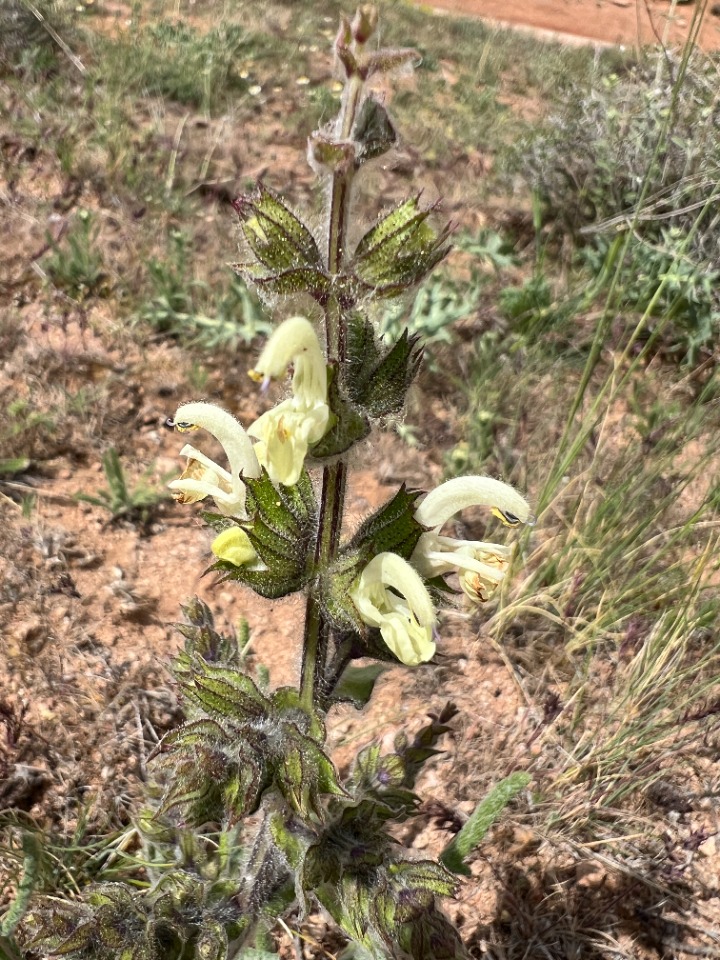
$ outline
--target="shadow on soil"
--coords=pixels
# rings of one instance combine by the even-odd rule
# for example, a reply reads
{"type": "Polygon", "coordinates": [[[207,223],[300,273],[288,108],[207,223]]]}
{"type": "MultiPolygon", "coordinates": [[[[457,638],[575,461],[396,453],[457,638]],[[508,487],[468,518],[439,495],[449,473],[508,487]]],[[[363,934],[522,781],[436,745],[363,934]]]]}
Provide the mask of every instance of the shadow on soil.
{"type": "Polygon", "coordinates": [[[510,865],[495,869],[496,878],[502,891],[495,916],[491,922],[477,926],[468,943],[472,956],[499,960],[607,960],[611,957],[628,958],[674,957],[688,947],[695,952],[686,941],[687,933],[677,904],[690,893],[682,884],[673,884],[674,897],[668,897],[668,890],[633,877],[600,873],[579,879],[577,865],[562,869],[552,868],[543,871],[510,865]],[[671,904],[676,921],[666,919],[671,904]]]}

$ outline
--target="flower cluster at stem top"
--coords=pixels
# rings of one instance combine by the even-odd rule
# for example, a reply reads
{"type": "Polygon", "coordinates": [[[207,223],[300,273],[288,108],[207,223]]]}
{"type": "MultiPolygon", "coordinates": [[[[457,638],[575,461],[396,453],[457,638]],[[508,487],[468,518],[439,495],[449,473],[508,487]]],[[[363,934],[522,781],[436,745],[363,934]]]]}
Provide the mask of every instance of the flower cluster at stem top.
{"type": "MultiPolygon", "coordinates": [[[[178,407],[173,423],[180,432],[204,428],[218,440],[225,452],[229,467],[222,467],[189,443],[181,449],[188,464],[180,477],[169,484],[177,501],[186,505],[212,496],[220,512],[230,518],[247,521],[245,480],[260,477],[263,466],[274,485],[294,486],[300,478],[308,451],[329,430],[332,416],[328,402],[328,373],[324,354],[310,321],[296,316],[281,323],[268,340],[250,376],[265,388],[271,380],[284,377],[293,366],[292,395],[259,417],[246,431],[230,413],[209,402],[191,402],[178,407]]],[[[450,479],[425,496],[415,510],[414,518],[424,529],[409,560],[391,552],[380,552],[366,564],[350,589],[350,598],[362,623],[379,630],[386,646],[407,666],[429,661],[435,653],[436,608],[425,581],[456,572],[462,590],[474,604],[488,601],[505,578],[512,550],[504,544],[456,539],[442,534],[442,528],[453,517],[469,506],[487,506],[508,527],[534,523],[527,501],[510,485],[489,477],[475,476],[450,479]]],[[[237,525],[220,532],[211,546],[216,557],[237,566],[252,565],[257,557],[246,532],[237,525]]]]}

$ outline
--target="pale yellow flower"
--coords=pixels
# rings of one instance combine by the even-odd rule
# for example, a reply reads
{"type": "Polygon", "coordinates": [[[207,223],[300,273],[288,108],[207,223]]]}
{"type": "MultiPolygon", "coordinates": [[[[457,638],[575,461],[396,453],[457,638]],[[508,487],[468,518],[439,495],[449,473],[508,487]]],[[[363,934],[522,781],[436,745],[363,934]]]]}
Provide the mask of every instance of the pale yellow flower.
{"type": "Polygon", "coordinates": [[[310,322],[302,317],[294,317],[283,322],[270,337],[250,375],[253,379],[266,385],[270,380],[284,377],[291,363],[294,367],[291,397],[283,401],[259,417],[248,429],[248,433],[259,440],[255,447],[255,453],[273,481],[288,485],[296,484],[302,471],[308,448],[322,438],[327,430],[330,416],[327,400],[327,366],[318,338],[310,322]]]}
{"type": "Polygon", "coordinates": [[[434,528],[421,535],[411,559],[413,565],[423,577],[427,579],[453,572],[458,572],[461,588],[473,602],[485,602],[491,598],[507,572],[512,550],[503,544],[479,541],[461,540],[441,535],[440,530],[452,516],[470,506],[488,506],[506,525],[515,526],[534,523],[528,504],[513,487],[492,478],[475,476],[455,478],[442,484],[426,496],[415,511],[415,519],[424,526],[434,528]]]}
{"type": "Polygon", "coordinates": [[[228,460],[229,470],[222,467],[188,443],[182,448],[180,455],[188,458],[188,464],[182,475],[167,486],[174,491],[174,498],[182,503],[194,503],[212,495],[221,512],[227,515],[245,518],[246,489],[242,477],[256,478],[260,476],[260,465],[254,452],[252,442],[238,421],[229,413],[216,405],[204,402],[196,402],[181,405],[176,412],[174,420],[176,428],[182,432],[202,428],[212,434],[222,445],[228,460]]]}
{"type": "Polygon", "coordinates": [[[350,593],[351,598],[362,620],[370,626],[378,628],[386,645],[405,665],[414,666],[431,659],[435,652],[433,630],[436,620],[436,614],[431,597],[421,578],[409,563],[399,556],[389,552],[383,552],[374,557],[367,565],[350,593]]]}

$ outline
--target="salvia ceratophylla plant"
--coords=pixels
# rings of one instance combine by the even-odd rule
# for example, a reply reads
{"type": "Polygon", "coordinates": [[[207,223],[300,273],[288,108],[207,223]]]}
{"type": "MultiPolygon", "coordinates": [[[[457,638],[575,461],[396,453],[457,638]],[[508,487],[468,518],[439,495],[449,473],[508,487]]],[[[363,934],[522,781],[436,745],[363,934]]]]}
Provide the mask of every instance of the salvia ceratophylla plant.
{"type": "Polygon", "coordinates": [[[309,164],[329,185],[327,234],[324,245],[281,199],[263,185],[234,202],[248,254],[237,272],[273,298],[304,296],[315,307],[276,326],[249,375],[263,386],[292,374],[289,396],[245,428],[228,411],[205,401],[183,403],[174,413],[174,427],[198,441],[181,449],[186,469],[169,485],[181,505],[204,501],[206,521],[214,532],[212,569],[270,599],[300,592],[306,597],[300,685],[272,690],[245,671],[238,643],[218,634],[208,607],[196,599],[186,606],[185,648],[174,663],[187,720],[165,736],[156,751],[156,784],[138,821],[146,885],[111,883],[90,886],[77,901],[40,900],[22,928],[29,948],[80,960],[215,960],[267,957],[276,918],[320,908],[348,938],[347,956],[436,960],[466,956],[460,938],[437,902],[456,890],[456,877],[438,862],[410,858],[387,828],[414,816],[419,800],[413,790],[418,772],[435,750],[455,711],[450,705],[412,738],[400,733],[390,754],[374,743],[359,751],[348,777],[342,780],[326,751],[325,716],[339,702],[365,707],[384,663],[412,666],[432,660],[436,650],[438,609],[452,591],[445,578],[454,574],[471,603],[487,602],[505,576],[512,551],[504,544],[454,539],[442,532],[449,520],[471,505],[487,506],[509,527],[532,522],[527,501],[510,486],[490,477],[453,478],[427,494],[402,487],[345,542],[341,537],[349,454],[372,429],[400,412],[421,359],[422,343],[406,330],[391,346],[380,341],[367,314],[371,301],[399,297],[424,278],[447,253],[449,229],[436,230],[416,195],[381,217],[352,249],[347,242],[352,181],[362,166],[391,149],[397,138],[391,120],[367,82],[377,75],[412,66],[417,54],[410,49],[371,49],[378,16],[373,6],[361,6],[350,21],[342,19],[334,47],[345,82],[339,117],[308,139],[309,164]],[[225,453],[220,464],[201,451],[203,431],[214,436],[225,453]]]}

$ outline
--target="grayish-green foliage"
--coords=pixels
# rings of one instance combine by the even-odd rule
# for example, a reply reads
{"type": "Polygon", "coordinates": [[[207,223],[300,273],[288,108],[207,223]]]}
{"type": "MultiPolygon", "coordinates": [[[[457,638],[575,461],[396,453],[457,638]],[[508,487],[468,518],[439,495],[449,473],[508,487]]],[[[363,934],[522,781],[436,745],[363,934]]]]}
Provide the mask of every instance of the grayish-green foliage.
{"type": "Polygon", "coordinates": [[[470,871],[465,862],[470,854],[478,847],[489,830],[505,809],[510,801],[531,782],[530,774],[518,772],[507,777],[494,787],[476,808],[462,828],[441,855],[441,862],[449,869],[456,873],[470,875],[470,871]]]}
{"type": "Polygon", "coordinates": [[[700,53],[691,56],[679,86],[676,79],[686,64],[665,51],[651,54],[625,74],[598,73],[588,88],[583,80],[569,89],[566,103],[522,150],[525,174],[542,199],[548,220],[582,242],[579,257],[597,274],[617,232],[630,232],[619,288],[623,307],[671,314],[662,334],[668,348],[690,364],[716,339],[720,322],[720,160],[720,108],[717,97],[717,63],[700,53]],[[661,295],[657,298],[658,282],[666,279],[661,295]]]}

